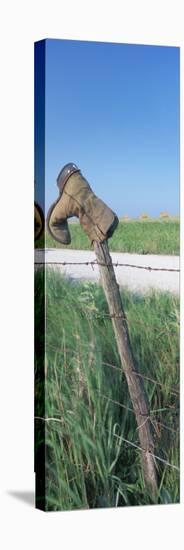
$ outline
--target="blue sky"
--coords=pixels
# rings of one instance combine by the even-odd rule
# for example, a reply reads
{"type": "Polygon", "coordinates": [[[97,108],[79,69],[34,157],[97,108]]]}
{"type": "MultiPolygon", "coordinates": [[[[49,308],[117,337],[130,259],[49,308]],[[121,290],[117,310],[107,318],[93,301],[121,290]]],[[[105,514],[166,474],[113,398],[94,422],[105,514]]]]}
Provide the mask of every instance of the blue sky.
{"type": "Polygon", "coordinates": [[[163,210],[168,210],[171,215],[179,214],[179,49],[172,47],[147,46],[88,42],[48,39],[46,43],[46,210],[57,197],[56,177],[62,166],[68,162],[74,162],[78,165],[97,195],[101,198],[120,216],[138,217],[144,211],[151,216],[157,216],[163,210]]]}

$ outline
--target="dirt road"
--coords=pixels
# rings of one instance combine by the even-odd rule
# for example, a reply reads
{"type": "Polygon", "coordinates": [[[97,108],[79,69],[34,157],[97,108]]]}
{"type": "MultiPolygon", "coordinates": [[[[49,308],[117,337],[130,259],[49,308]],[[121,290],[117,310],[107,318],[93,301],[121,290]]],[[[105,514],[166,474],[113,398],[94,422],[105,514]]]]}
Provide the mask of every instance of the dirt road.
{"type": "MultiPolygon", "coordinates": [[[[175,294],[179,294],[179,272],[165,271],[150,271],[146,269],[141,269],[133,267],[123,266],[117,266],[115,270],[117,281],[121,287],[125,287],[131,291],[145,294],[152,289],[171,292],[175,294]]],[[[59,265],[59,262],[77,262],[90,262],[95,260],[95,254],[91,251],[76,250],[56,249],[45,249],[45,262],[68,277],[80,280],[84,280],[99,281],[99,271],[98,266],[84,265],[59,265]]],[[[124,253],[111,253],[112,261],[118,263],[128,264],[145,267],[171,269],[179,269],[179,256],[143,255],[124,253]]],[[[44,262],[44,251],[38,248],[35,252],[35,262],[44,262]]]]}

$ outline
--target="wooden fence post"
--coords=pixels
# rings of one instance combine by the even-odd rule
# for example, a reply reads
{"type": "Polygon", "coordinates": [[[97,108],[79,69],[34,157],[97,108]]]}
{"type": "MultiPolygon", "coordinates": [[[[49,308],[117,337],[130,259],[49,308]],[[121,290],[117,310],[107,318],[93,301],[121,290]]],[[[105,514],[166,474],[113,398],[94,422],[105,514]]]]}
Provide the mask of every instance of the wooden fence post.
{"type": "Polygon", "coordinates": [[[127,322],[118,285],[116,279],[114,270],[109,252],[107,240],[101,243],[93,242],[93,244],[100,272],[103,287],[112,320],[114,331],[123,371],[126,377],[129,391],[137,423],[140,445],[142,449],[141,456],[142,465],[144,480],[146,486],[152,498],[155,500],[158,494],[157,479],[154,457],[152,455],[154,452],[154,444],[152,434],[152,428],[149,415],[148,400],[145,391],[143,382],[138,375],[138,367],[135,361],[130,341],[127,322]]]}

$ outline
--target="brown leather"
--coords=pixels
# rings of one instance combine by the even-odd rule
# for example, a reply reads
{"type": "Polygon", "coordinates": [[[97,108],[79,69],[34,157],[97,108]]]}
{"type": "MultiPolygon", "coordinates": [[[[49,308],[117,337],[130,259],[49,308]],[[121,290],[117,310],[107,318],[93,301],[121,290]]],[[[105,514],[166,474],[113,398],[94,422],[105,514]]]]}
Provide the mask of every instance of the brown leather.
{"type": "Polygon", "coordinates": [[[59,242],[66,245],[70,244],[71,240],[70,232],[69,231],[67,219],[62,219],[60,216],[60,207],[59,210],[59,215],[57,215],[58,209],[56,207],[60,201],[60,197],[58,200],[53,203],[49,209],[47,216],[46,225],[47,225],[47,229],[52,238],[59,242]]]}
{"type": "Polygon", "coordinates": [[[34,202],[34,236],[35,240],[37,240],[43,235],[44,227],[44,215],[42,210],[38,203],[34,202]]]}
{"type": "Polygon", "coordinates": [[[95,241],[102,242],[110,237],[117,226],[119,221],[115,213],[100,199],[95,195],[87,181],[82,175],[80,171],[75,171],[65,182],[65,184],[59,198],[52,206],[49,211],[47,218],[47,226],[52,236],[64,244],[67,244],[66,239],[69,239],[69,230],[66,222],[69,217],[76,216],[78,217],[82,227],[88,236],[91,242],[95,241]]]}
{"type": "Polygon", "coordinates": [[[60,191],[60,195],[62,194],[64,187],[67,181],[72,174],[76,172],[80,172],[80,171],[77,166],[73,163],[68,163],[62,168],[57,178],[57,185],[60,191]]]}

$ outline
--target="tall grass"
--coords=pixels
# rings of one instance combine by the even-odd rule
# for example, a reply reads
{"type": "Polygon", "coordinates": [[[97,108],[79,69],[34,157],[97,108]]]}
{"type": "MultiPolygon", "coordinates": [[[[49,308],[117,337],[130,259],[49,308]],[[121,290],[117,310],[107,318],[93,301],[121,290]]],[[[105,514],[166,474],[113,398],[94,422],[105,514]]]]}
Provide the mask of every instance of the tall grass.
{"type": "MultiPolygon", "coordinates": [[[[124,252],[143,254],[172,254],[179,255],[179,238],[180,226],[179,221],[170,219],[166,220],[162,219],[152,220],[138,220],[120,221],[118,227],[109,241],[109,246],[111,251],[124,252]]],[[[89,239],[82,229],[79,223],[72,223],[69,225],[71,234],[71,244],[66,246],[59,243],[52,239],[50,235],[46,234],[46,247],[53,247],[77,249],[82,249],[86,250],[91,249],[91,245],[89,239]]],[[[35,245],[39,248],[43,246],[43,240],[39,240],[35,245]]]]}
{"type": "MultiPolygon", "coordinates": [[[[45,418],[46,450],[46,510],[64,510],[148,504],[151,500],[144,487],[140,462],[140,452],[126,443],[123,438],[134,442],[139,445],[134,414],[128,409],[132,407],[125,378],[122,373],[111,321],[106,315],[108,311],[101,286],[91,283],[78,284],[65,279],[59,273],[48,268],[46,274],[46,345],[45,368],[45,418]],[[109,367],[110,363],[118,368],[109,367]]],[[[155,440],[155,454],[177,466],[179,461],[178,409],[179,359],[178,324],[179,306],[178,299],[167,294],[151,294],[145,298],[123,292],[123,297],[134,353],[142,374],[155,380],[155,382],[145,381],[151,411],[153,425],[155,440]],[[163,428],[160,423],[167,425],[172,431],[163,428]]],[[[158,503],[179,502],[179,478],[178,471],[157,461],[159,484],[158,503]]],[[[43,273],[40,269],[35,276],[36,307],[38,339],[43,337],[39,332],[39,317],[44,297],[41,291],[43,273]]],[[[36,361],[37,366],[36,389],[36,416],[42,416],[42,398],[43,381],[39,375],[39,352],[36,361]]],[[[38,428],[45,420],[37,420],[38,428]]]]}

